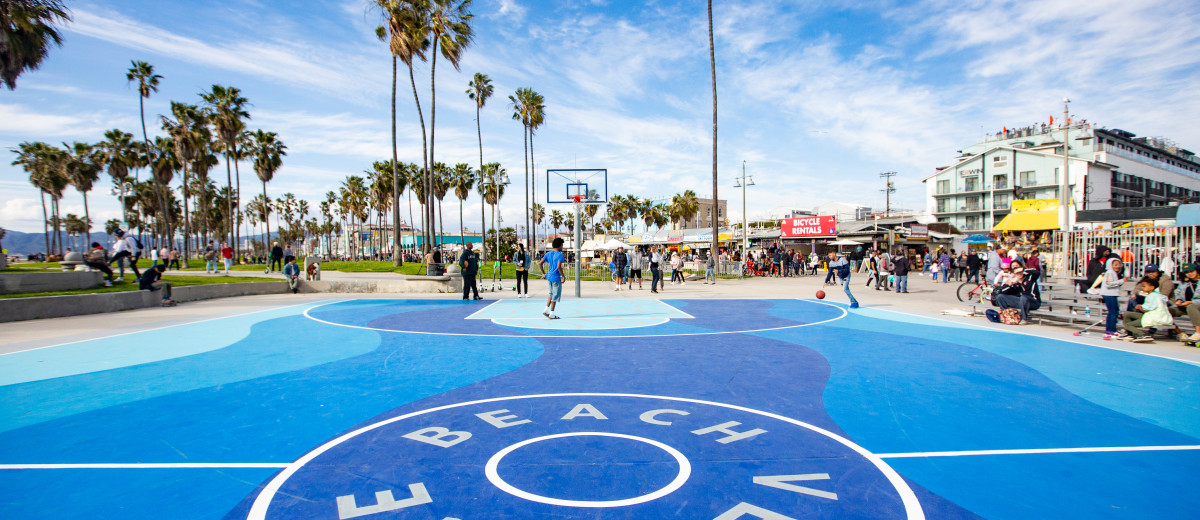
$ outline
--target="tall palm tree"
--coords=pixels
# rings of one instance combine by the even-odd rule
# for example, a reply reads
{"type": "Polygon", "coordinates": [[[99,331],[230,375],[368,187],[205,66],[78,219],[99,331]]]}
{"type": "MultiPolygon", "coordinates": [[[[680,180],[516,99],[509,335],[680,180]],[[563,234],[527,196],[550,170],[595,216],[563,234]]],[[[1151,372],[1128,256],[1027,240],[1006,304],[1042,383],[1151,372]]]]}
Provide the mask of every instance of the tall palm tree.
{"type": "MultiPolygon", "coordinates": [[[[64,165],[64,173],[68,181],[83,197],[85,213],[84,221],[90,223],[90,212],[88,206],[87,193],[93,189],[95,183],[98,179],[102,167],[98,159],[98,153],[94,146],[86,143],[75,142],[70,145],[63,143],[67,153],[64,165]]],[[[90,225],[84,232],[88,243],[90,243],[90,225]]]]}
{"type": "Polygon", "coordinates": [[[163,130],[173,138],[173,153],[183,175],[183,183],[181,189],[183,206],[184,232],[183,254],[185,267],[187,260],[190,256],[191,228],[190,211],[188,202],[191,194],[189,174],[189,167],[195,166],[201,157],[208,154],[210,135],[207,116],[198,106],[171,101],[171,117],[160,115],[163,130]]]}
{"type": "MultiPolygon", "coordinates": [[[[506,176],[506,170],[498,163],[494,162],[485,164],[481,171],[480,175],[481,179],[487,179],[488,181],[479,183],[478,188],[483,199],[492,209],[492,228],[497,231],[497,237],[499,230],[496,220],[496,207],[501,198],[503,197],[506,185],[499,181],[506,176]]],[[[499,249],[495,253],[498,259],[500,254],[499,249]]]]}
{"type": "MultiPolygon", "coordinates": [[[[430,47],[428,16],[427,12],[418,1],[414,0],[390,2],[387,19],[390,36],[389,47],[394,56],[404,62],[409,72],[411,86],[421,128],[422,146],[422,171],[428,170],[430,161],[426,127],[415,81],[413,65],[414,59],[425,60],[425,51],[430,47]]],[[[417,186],[411,182],[426,179],[413,174],[415,169],[407,175],[413,190],[423,194],[431,192],[428,185],[417,186]]],[[[426,223],[423,233],[425,237],[424,247],[429,247],[429,239],[433,236],[428,233],[429,227],[426,223]]],[[[428,200],[422,195],[419,199],[423,208],[427,205],[428,200]]],[[[421,221],[425,222],[428,216],[423,209],[421,221]]],[[[415,226],[412,218],[410,201],[410,225],[415,226]]]]}
{"type": "Polygon", "coordinates": [[[0,4],[0,80],[10,91],[16,89],[16,80],[23,71],[37,69],[46,56],[51,45],[61,46],[62,39],[54,23],[71,21],[71,16],[61,0],[2,0],[0,4]]]}
{"type": "Polygon", "coordinates": [[[378,219],[377,221],[380,233],[373,233],[372,238],[374,242],[374,255],[378,260],[382,247],[382,238],[383,219],[391,208],[390,199],[390,194],[393,184],[391,176],[392,172],[387,162],[375,162],[372,169],[364,172],[371,181],[369,192],[370,205],[378,219]]]}
{"type": "MultiPolygon", "coordinates": [[[[262,183],[263,190],[262,201],[269,201],[266,189],[266,183],[271,181],[282,163],[282,158],[286,153],[286,146],[277,139],[277,134],[273,132],[266,132],[258,130],[253,133],[254,137],[254,171],[262,183]]],[[[267,217],[268,211],[262,213],[266,234],[264,238],[264,243],[270,243],[269,221],[267,217]]]]}
{"type": "Polygon", "coordinates": [[[532,212],[532,222],[535,227],[535,231],[533,237],[536,243],[538,239],[536,231],[536,227],[539,226],[546,216],[545,208],[541,205],[534,202],[532,212]]]}
{"type": "Polygon", "coordinates": [[[468,163],[457,163],[451,173],[450,185],[460,202],[460,244],[465,245],[465,224],[463,218],[463,202],[469,195],[477,179],[473,169],[468,163]]]}
{"type": "MultiPolygon", "coordinates": [[[[225,156],[227,169],[227,186],[233,195],[232,164],[236,157],[239,137],[245,128],[244,121],[251,118],[245,109],[248,105],[247,99],[241,96],[239,88],[213,84],[210,92],[200,92],[200,97],[209,105],[211,120],[225,156]]],[[[235,227],[235,214],[234,201],[237,196],[231,196],[227,202],[229,222],[227,232],[236,257],[238,253],[239,246],[234,239],[235,227]]]]}
{"type": "Polygon", "coordinates": [[[669,207],[672,222],[680,223],[681,227],[686,227],[686,223],[695,216],[699,209],[698,201],[695,192],[690,190],[685,190],[683,194],[677,194],[673,196],[669,207]]]}
{"type": "Polygon", "coordinates": [[[565,220],[565,216],[561,211],[557,210],[553,210],[550,214],[549,220],[553,227],[554,233],[557,236],[559,227],[561,227],[565,220]]]}
{"type": "Polygon", "coordinates": [[[532,229],[530,215],[530,201],[531,195],[535,195],[534,186],[531,182],[531,174],[530,163],[532,156],[532,129],[541,124],[545,114],[542,96],[530,88],[518,88],[514,95],[509,95],[510,105],[513,110],[513,119],[521,122],[523,126],[523,143],[525,147],[525,185],[526,197],[525,206],[526,240],[532,247],[532,241],[530,235],[532,229]]]}
{"type": "Polygon", "coordinates": [[[622,195],[613,195],[610,199],[608,206],[607,213],[609,217],[612,221],[623,223],[627,216],[627,212],[628,206],[626,197],[622,195]]]}
{"type": "MultiPolygon", "coordinates": [[[[363,215],[366,211],[366,203],[368,195],[368,190],[363,178],[358,176],[348,176],[343,182],[340,188],[340,197],[343,204],[343,209],[346,214],[350,216],[352,223],[356,225],[359,230],[360,238],[362,232],[360,223],[363,215]]],[[[351,239],[351,256],[354,256],[354,245],[358,240],[351,239]]]]}
{"type": "Polygon", "coordinates": [[[406,164],[397,164],[393,161],[378,161],[373,164],[374,170],[388,179],[395,195],[389,205],[392,209],[393,237],[392,253],[394,266],[398,262],[402,263],[398,250],[402,242],[400,238],[399,195],[408,191],[410,181],[406,164]]]}
{"type": "MultiPolygon", "coordinates": [[[[392,141],[391,178],[393,182],[390,205],[394,208],[398,208],[400,193],[398,163],[398,149],[396,124],[397,116],[396,105],[398,61],[399,54],[405,51],[401,42],[403,38],[402,30],[399,34],[388,29],[394,26],[399,28],[403,23],[392,23],[393,19],[403,15],[399,3],[394,0],[375,0],[375,4],[381,11],[388,25],[376,27],[376,35],[379,40],[389,43],[389,52],[392,56],[391,127],[392,141]]],[[[393,242],[398,235],[400,224],[399,212],[393,210],[392,224],[393,228],[393,242]]],[[[394,266],[401,266],[402,260],[395,250],[394,243],[392,256],[394,266]]]]}
{"type": "Polygon", "coordinates": [[[172,198],[170,184],[174,177],[175,173],[181,166],[172,152],[174,145],[174,138],[159,136],[154,140],[154,159],[152,167],[152,172],[159,198],[159,214],[161,218],[161,241],[170,244],[173,239],[172,218],[172,198]]]}
{"type": "MultiPolygon", "coordinates": [[[[126,76],[127,82],[136,82],[139,96],[139,109],[143,132],[143,142],[146,147],[148,153],[150,149],[150,143],[146,129],[144,110],[144,100],[149,98],[152,93],[156,93],[162,76],[155,73],[153,65],[143,61],[131,61],[131,67],[127,72],[126,76]]],[[[138,182],[138,176],[135,170],[135,182],[138,182]]]]}
{"type": "MultiPolygon", "coordinates": [[[[440,46],[442,56],[458,71],[462,53],[472,40],[472,29],[469,22],[473,17],[468,10],[472,0],[422,0],[419,5],[425,9],[428,32],[432,43],[431,62],[431,99],[430,103],[431,115],[429,133],[429,164],[436,164],[435,154],[436,110],[436,81],[437,61],[440,46]]],[[[426,209],[432,222],[432,198],[426,209]]],[[[430,194],[435,190],[432,184],[432,179],[428,179],[430,194]]]]}
{"type": "MultiPolygon", "coordinates": [[[[130,170],[136,162],[135,151],[133,140],[133,135],[117,129],[112,129],[104,133],[105,140],[97,144],[103,156],[102,161],[107,167],[107,172],[117,186],[122,187],[129,175],[130,170]]],[[[125,201],[122,201],[122,221],[127,220],[125,201]]]]}
{"type": "MultiPolygon", "coordinates": [[[[477,134],[479,143],[480,159],[480,166],[479,173],[483,173],[483,154],[480,117],[481,109],[485,106],[486,102],[494,93],[494,88],[489,77],[484,74],[476,72],[468,86],[466,93],[475,103],[477,115],[477,134]]],[[[484,202],[481,197],[481,243],[480,254],[486,257],[486,248],[487,244],[484,202]]]]}
{"type": "Polygon", "coordinates": [[[437,245],[441,246],[444,241],[444,216],[442,212],[442,202],[449,191],[450,187],[451,170],[443,163],[434,163],[432,179],[431,181],[433,189],[432,198],[436,198],[437,204],[437,220],[432,222],[438,222],[438,240],[437,245]]]}
{"type": "Polygon", "coordinates": [[[710,255],[718,255],[719,230],[718,217],[715,213],[718,205],[718,168],[717,164],[718,156],[717,146],[718,130],[717,91],[715,55],[712,8],[712,0],[708,0],[707,6],[710,60],[710,66],[712,81],[712,130],[713,134],[712,143],[712,200],[713,208],[711,238],[710,255]]]}
{"type": "Polygon", "coordinates": [[[534,136],[536,132],[544,123],[546,114],[544,100],[543,96],[533,91],[531,101],[531,108],[529,130],[529,148],[532,191],[534,198],[537,198],[537,180],[536,161],[534,153],[534,136]]]}
{"type": "MultiPolygon", "coordinates": [[[[54,152],[55,148],[43,142],[22,142],[13,152],[18,156],[11,164],[15,166],[20,166],[29,176],[29,181],[34,187],[38,188],[42,203],[45,250],[47,254],[53,253],[50,230],[51,216],[53,211],[47,207],[46,196],[51,194],[51,207],[53,207],[54,196],[59,179],[61,179],[61,185],[65,188],[66,182],[54,165],[54,152]]],[[[60,193],[63,188],[57,188],[60,193]]]]}

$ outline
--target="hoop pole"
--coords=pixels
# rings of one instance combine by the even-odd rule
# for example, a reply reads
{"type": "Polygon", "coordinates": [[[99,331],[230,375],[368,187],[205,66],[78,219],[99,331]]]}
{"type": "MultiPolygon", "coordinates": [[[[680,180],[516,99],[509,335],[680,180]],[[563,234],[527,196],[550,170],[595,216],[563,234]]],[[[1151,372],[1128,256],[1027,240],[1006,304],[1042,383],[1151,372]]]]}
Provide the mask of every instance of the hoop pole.
{"type": "Polygon", "coordinates": [[[584,205],[579,199],[575,204],[575,235],[574,240],[575,244],[575,298],[581,297],[581,267],[582,265],[581,258],[582,216],[584,205]]]}

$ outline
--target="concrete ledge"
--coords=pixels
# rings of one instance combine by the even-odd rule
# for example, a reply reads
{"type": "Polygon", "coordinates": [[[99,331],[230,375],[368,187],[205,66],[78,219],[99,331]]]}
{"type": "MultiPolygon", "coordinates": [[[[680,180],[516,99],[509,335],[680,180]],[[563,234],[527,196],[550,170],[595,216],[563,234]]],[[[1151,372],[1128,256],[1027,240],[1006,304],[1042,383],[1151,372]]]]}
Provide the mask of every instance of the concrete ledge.
{"type": "Polygon", "coordinates": [[[0,273],[0,294],[62,291],[86,289],[98,286],[102,283],[103,275],[98,271],[72,271],[70,272],[41,272],[19,273],[0,273]]]}
{"type": "MultiPolygon", "coordinates": [[[[162,294],[158,291],[127,291],[107,293],[0,299],[0,322],[16,321],[104,313],[159,306],[162,294]]],[[[288,291],[286,283],[281,282],[255,282],[173,287],[172,299],[182,302],[235,296],[284,293],[288,291]]]]}
{"type": "Polygon", "coordinates": [[[398,280],[328,281],[303,281],[299,287],[299,292],[310,293],[461,293],[462,287],[462,278],[458,276],[407,276],[398,280]]]}

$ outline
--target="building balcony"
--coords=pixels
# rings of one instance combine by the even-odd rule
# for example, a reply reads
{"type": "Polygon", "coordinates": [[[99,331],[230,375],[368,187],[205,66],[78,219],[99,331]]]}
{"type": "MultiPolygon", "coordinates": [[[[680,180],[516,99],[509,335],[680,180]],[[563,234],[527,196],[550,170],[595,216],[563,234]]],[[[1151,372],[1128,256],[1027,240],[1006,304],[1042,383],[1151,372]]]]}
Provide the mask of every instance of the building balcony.
{"type": "MultiPolygon", "coordinates": [[[[981,187],[977,187],[969,189],[965,187],[955,189],[955,190],[943,192],[939,192],[934,194],[935,197],[943,197],[966,194],[984,193],[993,190],[989,184],[981,187]]],[[[998,189],[1010,189],[1008,188],[995,188],[998,189]]]]}

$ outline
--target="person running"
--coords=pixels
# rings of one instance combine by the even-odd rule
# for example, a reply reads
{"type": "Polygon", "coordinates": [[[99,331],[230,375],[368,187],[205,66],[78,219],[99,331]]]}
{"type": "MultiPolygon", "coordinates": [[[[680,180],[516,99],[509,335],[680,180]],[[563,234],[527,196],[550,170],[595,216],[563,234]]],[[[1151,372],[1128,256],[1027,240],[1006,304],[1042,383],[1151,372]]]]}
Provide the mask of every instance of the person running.
{"type": "Polygon", "coordinates": [[[112,285],[114,274],[107,262],[107,250],[97,242],[92,242],[91,248],[84,256],[85,264],[89,267],[100,271],[106,275],[106,280],[103,285],[110,288],[112,285]]]}
{"type": "Polygon", "coordinates": [[[556,237],[552,243],[552,250],[545,253],[538,263],[539,267],[549,286],[549,291],[546,309],[543,311],[543,315],[550,319],[561,319],[555,312],[557,303],[561,300],[563,277],[563,267],[566,261],[562,251],[564,240],[560,237],[556,237]]]}
{"type": "Polygon", "coordinates": [[[649,264],[652,277],[652,282],[651,293],[658,293],[659,291],[658,286],[663,285],[662,273],[661,268],[663,260],[661,252],[661,247],[655,247],[650,256],[649,264]]]}
{"type": "Polygon", "coordinates": [[[529,298],[528,278],[530,262],[530,258],[522,243],[518,243],[518,249],[511,260],[514,264],[516,276],[516,289],[518,298],[529,298]]]}
{"type": "Polygon", "coordinates": [[[113,244],[113,255],[108,264],[116,263],[119,268],[119,275],[116,281],[124,281],[125,264],[128,262],[135,276],[140,279],[141,274],[136,266],[138,250],[137,243],[132,236],[127,234],[122,230],[118,229],[115,233],[117,237],[117,241],[113,244]]]}
{"type": "Polygon", "coordinates": [[[619,247],[612,257],[612,267],[615,283],[614,291],[619,291],[623,288],[626,278],[626,269],[628,265],[628,259],[623,247],[619,247]]]}
{"type": "Polygon", "coordinates": [[[139,278],[139,290],[145,290],[149,291],[162,290],[162,295],[161,304],[165,306],[173,305],[176,302],[170,298],[172,286],[171,282],[161,281],[162,274],[166,269],[165,265],[161,264],[146,270],[139,278]]]}
{"type": "Polygon", "coordinates": [[[478,271],[478,256],[473,250],[473,243],[468,242],[458,260],[459,265],[463,280],[463,300],[470,300],[470,293],[474,293],[474,300],[480,300],[484,299],[479,295],[476,279],[478,271]]]}
{"type": "Polygon", "coordinates": [[[228,277],[230,271],[233,259],[233,249],[226,243],[222,243],[222,247],[220,251],[222,260],[225,268],[225,273],[228,277]]]}
{"type": "Polygon", "coordinates": [[[841,279],[841,283],[844,290],[850,301],[850,308],[858,308],[859,304],[852,294],[850,288],[850,278],[851,276],[849,262],[845,256],[840,256],[835,252],[831,251],[828,256],[830,270],[834,272],[841,279]]]}
{"type": "Polygon", "coordinates": [[[296,259],[293,255],[286,258],[287,262],[283,270],[283,273],[290,289],[294,294],[298,292],[298,288],[300,281],[301,270],[296,261],[296,259]]]}
{"type": "Polygon", "coordinates": [[[629,255],[629,265],[628,288],[632,289],[633,280],[636,276],[640,291],[642,288],[642,272],[645,262],[644,256],[640,248],[634,247],[629,255]]]}

